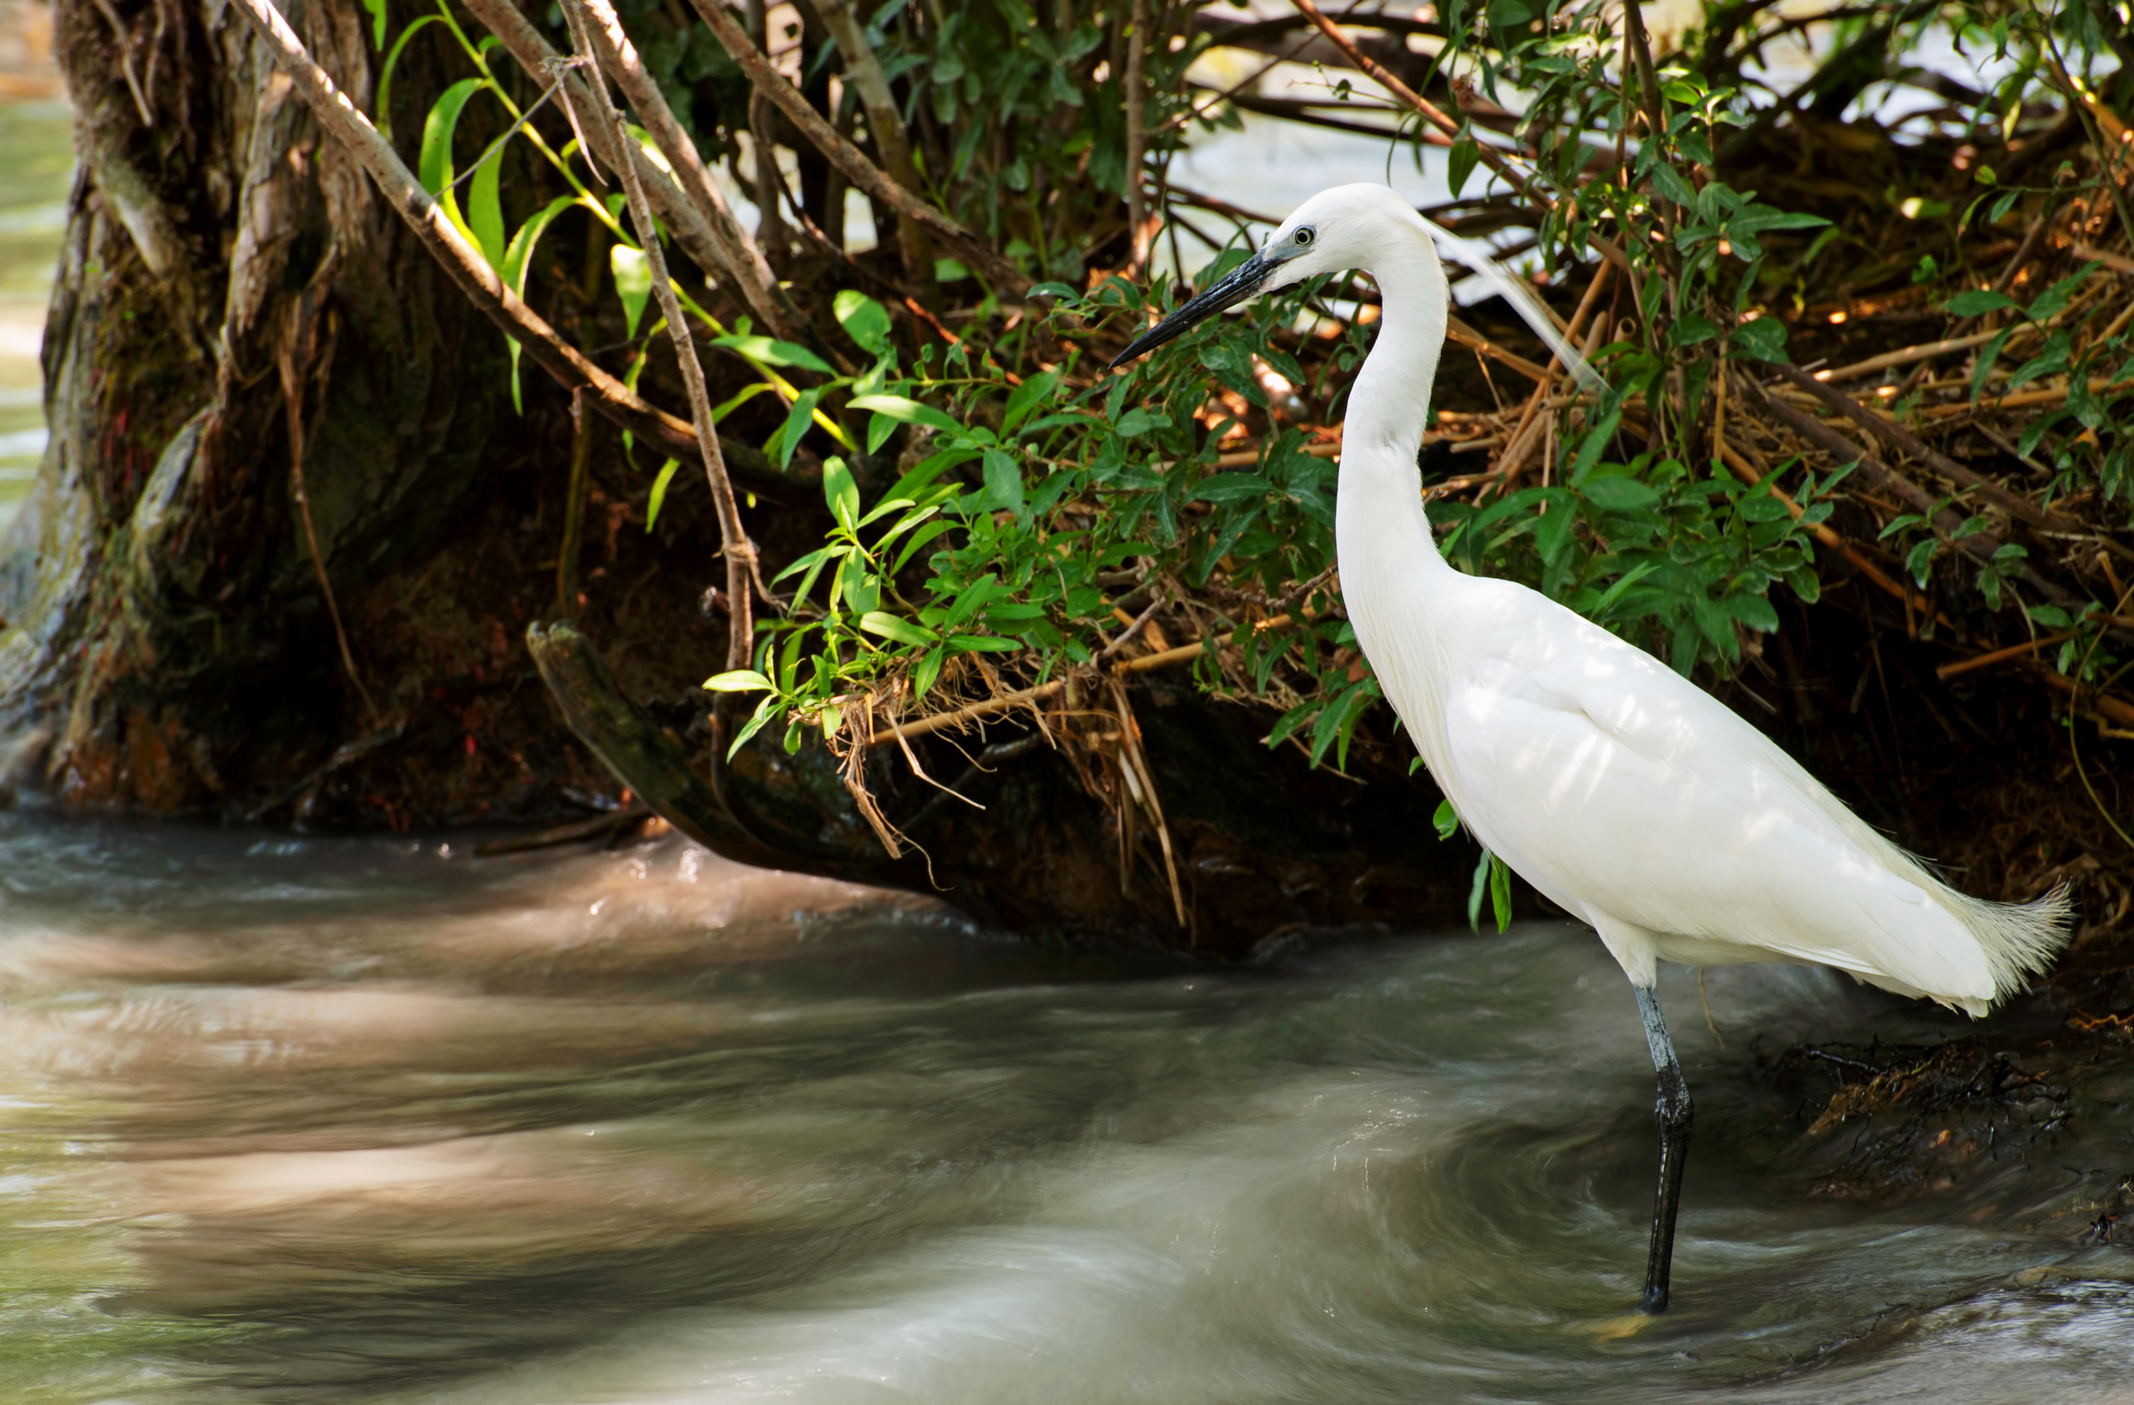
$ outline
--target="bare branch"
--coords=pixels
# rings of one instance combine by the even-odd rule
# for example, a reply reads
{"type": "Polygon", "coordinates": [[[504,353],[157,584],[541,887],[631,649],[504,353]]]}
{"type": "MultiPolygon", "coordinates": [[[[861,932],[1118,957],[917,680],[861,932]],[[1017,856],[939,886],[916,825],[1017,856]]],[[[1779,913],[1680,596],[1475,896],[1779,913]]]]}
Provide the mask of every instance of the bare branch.
{"type": "MultiPolygon", "coordinates": [[[[888,175],[910,190],[922,187],[911,150],[909,137],[885,72],[847,0],[823,0],[816,8],[844,58],[845,72],[857,93],[888,175]]],[[[908,214],[895,210],[907,278],[923,286],[932,284],[933,259],[931,242],[922,226],[908,214]]]]}
{"type": "MultiPolygon", "coordinates": [[[[664,316],[690,400],[695,432],[720,523],[726,564],[729,618],[728,669],[745,669],[752,658],[751,580],[756,548],[747,536],[726,470],[703,372],[687,322],[667,269],[658,226],[635,162],[623,162],[618,172],[649,268],[653,290],[664,316]]],[[[620,33],[620,22],[607,0],[561,0],[578,52],[591,53],[595,25],[620,33]]],[[[605,124],[619,148],[632,143],[624,115],[615,107],[603,78],[589,82],[594,120],[605,124]]]]}
{"type": "Polygon", "coordinates": [[[1014,264],[942,211],[893,180],[831,126],[757,48],[719,0],[692,0],[692,4],[757,90],[769,97],[803,134],[867,196],[898,215],[905,215],[925,226],[1005,297],[1021,298],[1031,283],[1014,264]]]}

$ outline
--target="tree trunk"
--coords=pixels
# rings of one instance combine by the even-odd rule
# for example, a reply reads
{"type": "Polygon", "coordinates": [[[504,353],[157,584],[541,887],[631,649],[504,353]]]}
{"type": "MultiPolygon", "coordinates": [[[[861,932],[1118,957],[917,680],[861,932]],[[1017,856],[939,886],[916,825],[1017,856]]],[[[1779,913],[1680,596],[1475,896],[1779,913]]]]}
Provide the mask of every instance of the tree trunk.
{"type": "MultiPolygon", "coordinates": [[[[346,157],[329,145],[240,21],[217,6],[119,4],[120,36],[96,4],[58,6],[56,49],[76,104],[80,167],[43,350],[51,440],[39,483],[0,551],[0,588],[17,627],[0,640],[0,702],[10,723],[39,725],[41,778],[67,804],[164,812],[248,812],[351,736],[384,725],[395,688],[382,674],[355,688],[342,661],[312,542],[344,610],[358,671],[373,657],[354,599],[386,572],[435,554],[486,477],[507,406],[498,397],[504,348],[471,314],[346,157]],[[310,507],[307,525],[295,492],[297,443],[310,507]]],[[[369,101],[373,61],[358,5],[305,3],[294,16],[308,43],[358,100],[369,101]]]]}

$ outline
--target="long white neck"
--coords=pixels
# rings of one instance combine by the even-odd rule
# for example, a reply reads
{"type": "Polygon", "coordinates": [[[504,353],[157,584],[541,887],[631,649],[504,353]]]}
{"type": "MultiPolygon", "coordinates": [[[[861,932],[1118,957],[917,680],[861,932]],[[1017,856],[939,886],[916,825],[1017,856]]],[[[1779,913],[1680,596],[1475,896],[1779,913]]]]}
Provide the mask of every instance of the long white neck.
{"type": "Polygon", "coordinates": [[[1444,720],[1448,663],[1446,632],[1457,624],[1437,607],[1453,608],[1460,578],[1437,550],[1423,505],[1417,459],[1447,325],[1448,290],[1428,233],[1418,226],[1411,251],[1403,238],[1373,262],[1383,301],[1379,335],[1350,392],[1337,490],[1336,539],[1344,606],[1364,655],[1427,764],[1450,796],[1457,783],[1449,767],[1444,720]]]}
{"type": "Polygon", "coordinates": [[[1435,547],[1421,499],[1417,459],[1428,414],[1430,395],[1446,334],[1449,297],[1444,273],[1425,230],[1413,229],[1413,246],[1386,251],[1372,270],[1382,294],[1382,316],[1375,345],[1357,375],[1349,395],[1337,494],[1337,545],[1345,591],[1351,595],[1406,569],[1450,570],[1435,547]]]}

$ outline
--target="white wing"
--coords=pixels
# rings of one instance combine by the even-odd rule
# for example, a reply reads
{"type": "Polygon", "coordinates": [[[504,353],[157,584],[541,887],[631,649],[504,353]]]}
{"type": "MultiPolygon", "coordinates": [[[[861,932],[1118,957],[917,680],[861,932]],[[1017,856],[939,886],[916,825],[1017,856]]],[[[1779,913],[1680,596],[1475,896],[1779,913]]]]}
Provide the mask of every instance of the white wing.
{"type": "Polygon", "coordinates": [[[1833,965],[1905,990],[1966,1003],[1993,998],[1995,977],[1976,937],[1912,875],[1896,871],[1830,813],[1835,801],[1779,748],[1720,703],[1646,654],[1528,590],[1487,591],[1491,606],[1462,623],[1464,667],[1445,697],[1446,748],[1456,806],[1486,844],[1555,901],[1602,927],[1609,921],[1681,943],[1705,960],[1790,958],[1833,965]]]}

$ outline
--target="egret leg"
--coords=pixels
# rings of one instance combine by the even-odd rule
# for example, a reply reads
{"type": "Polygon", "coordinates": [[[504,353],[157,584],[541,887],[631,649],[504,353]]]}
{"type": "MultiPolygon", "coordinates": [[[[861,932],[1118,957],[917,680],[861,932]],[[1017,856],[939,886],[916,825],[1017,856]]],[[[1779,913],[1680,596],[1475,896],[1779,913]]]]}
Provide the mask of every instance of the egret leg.
{"type": "Polygon", "coordinates": [[[1663,1311],[1668,1304],[1671,1261],[1679,1202],[1693,1113],[1692,1103],[1654,988],[1634,987],[1656,1074],[1656,1115],[1660,1136],[1660,1156],[1645,1286],[1642,1307],[1648,1314],[1663,1311]]]}

